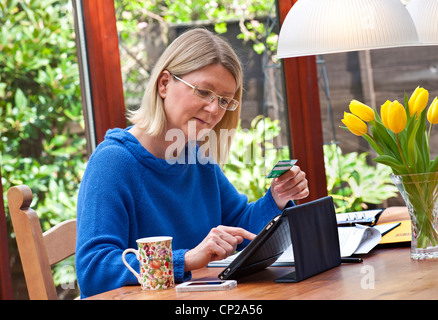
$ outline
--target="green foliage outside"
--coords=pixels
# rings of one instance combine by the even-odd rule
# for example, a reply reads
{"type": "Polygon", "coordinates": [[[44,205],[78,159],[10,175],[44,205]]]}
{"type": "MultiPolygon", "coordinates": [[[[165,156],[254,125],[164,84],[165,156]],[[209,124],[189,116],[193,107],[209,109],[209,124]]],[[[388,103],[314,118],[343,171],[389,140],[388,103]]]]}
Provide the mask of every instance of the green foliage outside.
{"type": "MultiPolygon", "coordinates": [[[[161,22],[164,23],[184,23],[196,21],[208,21],[214,23],[216,32],[220,34],[227,32],[227,21],[234,20],[240,20],[241,34],[238,36],[246,41],[253,40],[253,47],[256,52],[262,52],[265,50],[264,39],[266,31],[264,23],[260,21],[260,17],[265,17],[269,14],[275,15],[275,4],[274,0],[223,0],[219,1],[203,0],[190,1],[182,0],[165,0],[161,1],[149,0],[116,0],[115,2],[119,20],[119,29],[123,38],[128,38],[131,30],[137,29],[139,23],[161,22]]],[[[274,51],[276,44],[276,34],[270,34],[267,42],[270,50],[274,51]]]]}
{"type": "MultiPolygon", "coordinates": [[[[0,137],[1,171],[4,194],[4,200],[6,205],[6,190],[15,185],[26,184],[30,186],[35,196],[33,206],[39,214],[44,230],[62,221],[76,216],[76,196],[81,176],[85,166],[86,148],[82,110],[72,10],[70,1],[36,0],[17,1],[9,0],[0,0],[0,137]]],[[[63,277],[57,277],[61,282],[63,277]]]]}
{"type": "Polygon", "coordinates": [[[18,1],[0,0],[0,120],[2,175],[2,182],[5,190],[14,185],[21,184],[28,184],[34,192],[43,223],[43,229],[75,215],[75,197],[77,188],[84,165],[86,150],[77,59],[71,8],[68,1],[38,0],[18,1]]]}

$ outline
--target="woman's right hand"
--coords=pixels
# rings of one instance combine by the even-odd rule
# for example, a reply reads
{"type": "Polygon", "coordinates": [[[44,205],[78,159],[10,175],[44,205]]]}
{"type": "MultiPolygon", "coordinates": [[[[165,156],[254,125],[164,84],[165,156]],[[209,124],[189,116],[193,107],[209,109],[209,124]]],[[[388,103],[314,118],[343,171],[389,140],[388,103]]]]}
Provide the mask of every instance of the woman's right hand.
{"type": "Polygon", "coordinates": [[[221,260],[226,258],[234,253],[238,244],[242,243],[244,239],[253,240],[256,235],[241,228],[224,226],[220,225],[219,227],[213,228],[200,244],[193,249],[186,252],[185,257],[185,266],[184,271],[189,271],[205,267],[210,261],[221,260]]]}

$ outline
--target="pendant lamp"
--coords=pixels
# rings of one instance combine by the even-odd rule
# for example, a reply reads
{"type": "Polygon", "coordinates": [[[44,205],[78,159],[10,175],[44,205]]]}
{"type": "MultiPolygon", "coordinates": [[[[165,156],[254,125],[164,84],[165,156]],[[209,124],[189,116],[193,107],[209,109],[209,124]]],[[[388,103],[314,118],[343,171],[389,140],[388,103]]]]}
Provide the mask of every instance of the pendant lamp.
{"type": "Polygon", "coordinates": [[[438,0],[410,0],[406,7],[412,18],[416,27],[419,39],[422,45],[438,45],[438,0]]]}
{"type": "Polygon", "coordinates": [[[400,0],[298,0],[288,13],[281,27],[278,41],[277,58],[282,58],[352,51],[403,46],[418,45],[419,41],[414,23],[409,13],[400,0]]]}

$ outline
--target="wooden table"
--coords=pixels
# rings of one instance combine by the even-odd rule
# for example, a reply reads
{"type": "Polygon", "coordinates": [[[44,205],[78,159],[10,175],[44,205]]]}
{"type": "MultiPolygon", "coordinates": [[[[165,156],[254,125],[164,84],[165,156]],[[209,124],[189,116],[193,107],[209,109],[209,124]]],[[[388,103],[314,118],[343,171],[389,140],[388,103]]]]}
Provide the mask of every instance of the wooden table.
{"type": "MultiPolygon", "coordinates": [[[[438,261],[427,260],[423,261],[410,260],[410,248],[403,248],[381,248],[372,250],[369,254],[363,256],[363,263],[344,264],[298,283],[274,283],[275,279],[291,271],[291,267],[272,267],[239,280],[237,288],[227,291],[193,292],[177,292],[173,289],[157,291],[142,291],[139,286],[127,286],[90,297],[89,299],[142,300],[225,300],[233,301],[240,300],[275,300],[306,299],[326,300],[341,299],[389,299],[393,300],[410,299],[438,299],[438,261]]],[[[192,280],[216,280],[221,268],[204,268],[192,272],[192,280]]]]}

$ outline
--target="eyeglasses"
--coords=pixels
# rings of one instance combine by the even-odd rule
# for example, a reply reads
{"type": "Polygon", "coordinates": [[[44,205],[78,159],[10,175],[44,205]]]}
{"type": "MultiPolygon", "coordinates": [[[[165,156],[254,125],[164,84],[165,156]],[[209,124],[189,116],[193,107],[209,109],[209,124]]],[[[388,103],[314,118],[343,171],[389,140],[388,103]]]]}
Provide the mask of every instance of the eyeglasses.
{"type": "Polygon", "coordinates": [[[172,74],[173,77],[178,80],[182,82],[193,89],[193,94],[205,101],[210,102],[217,98],[218,99],[218,103],[220,107],[226,110],[233,111],[236,109],[239,103],[238,101],[230,97],[225,97],[217,95],[216,93],[209,89],[202,88],[197,86],[198,85],[192,85],[180,78],[172,74]]]}

